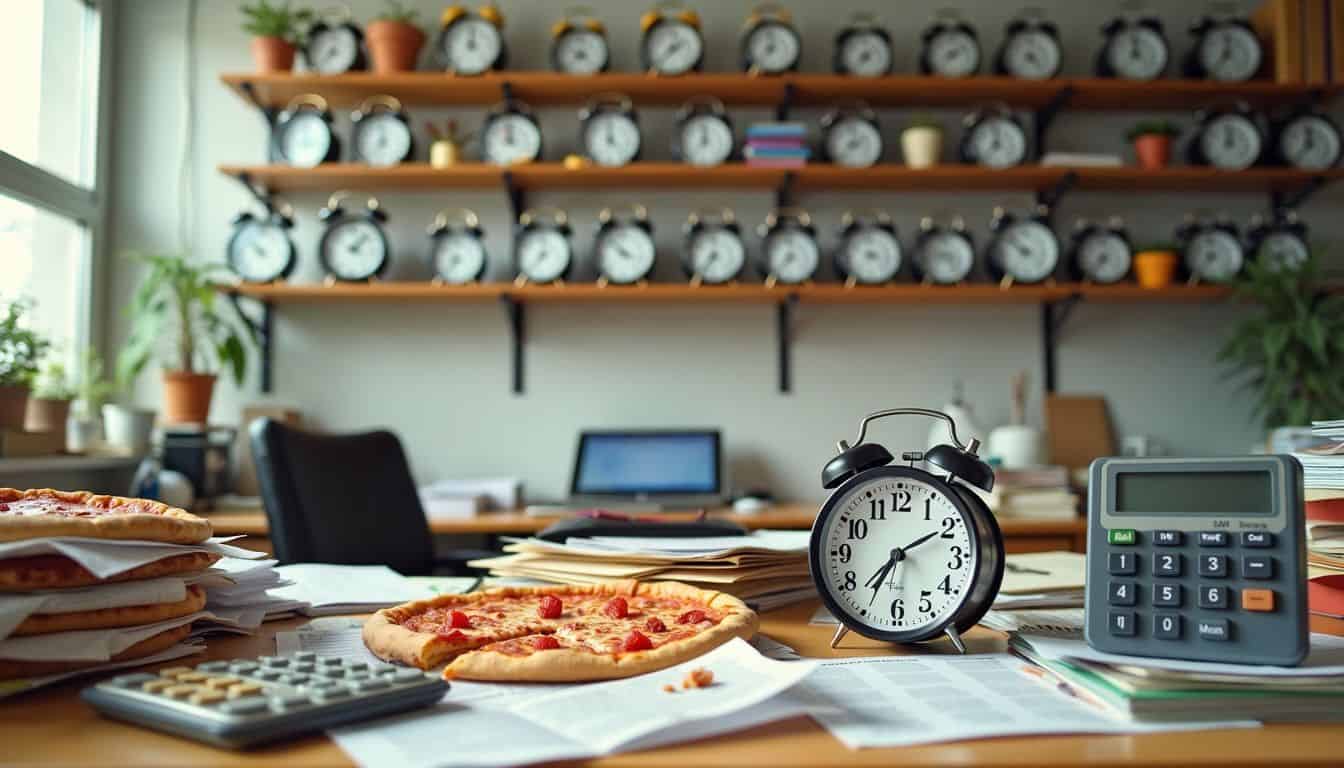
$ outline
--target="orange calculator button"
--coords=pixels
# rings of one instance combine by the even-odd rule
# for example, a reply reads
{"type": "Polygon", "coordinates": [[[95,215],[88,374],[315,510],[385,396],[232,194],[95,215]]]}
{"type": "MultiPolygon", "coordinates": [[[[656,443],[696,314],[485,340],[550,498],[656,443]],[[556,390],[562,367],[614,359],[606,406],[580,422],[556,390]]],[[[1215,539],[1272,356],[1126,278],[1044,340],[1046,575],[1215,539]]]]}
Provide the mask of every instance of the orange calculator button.
{"type": "Polygon", "coordinates": [[[1241,593],[1242,597],[1242,609],[1247,611],[1262,612],[1270,612],[1274,610],[1275,596],[1273,591],[1269,589],[1243,589],[1241,593]]]}

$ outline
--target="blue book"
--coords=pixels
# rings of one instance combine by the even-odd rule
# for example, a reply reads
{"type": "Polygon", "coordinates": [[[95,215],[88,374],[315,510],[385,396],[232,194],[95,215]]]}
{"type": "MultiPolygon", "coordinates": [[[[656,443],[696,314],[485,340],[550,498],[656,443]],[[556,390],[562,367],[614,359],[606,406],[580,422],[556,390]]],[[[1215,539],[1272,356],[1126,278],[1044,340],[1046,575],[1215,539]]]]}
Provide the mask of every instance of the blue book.
{"type": "Polygon", "coordinates": [[[806,136],[807,129],[805,124],[793,122],[773,122],[769,123],[754,123],[747,128],[746,134],[748,138],[756,137],[765,138],[801,138],[806,136]]]}
{"type": "Polygon", "coordinates": [[[760,158],[800,158],[805,159],[810,157],[810,150],[805,147],[801,147],[793,149],[788,149],[772,147],[759,147],[747,146],[744,151],[745,157],[760,158]]]}

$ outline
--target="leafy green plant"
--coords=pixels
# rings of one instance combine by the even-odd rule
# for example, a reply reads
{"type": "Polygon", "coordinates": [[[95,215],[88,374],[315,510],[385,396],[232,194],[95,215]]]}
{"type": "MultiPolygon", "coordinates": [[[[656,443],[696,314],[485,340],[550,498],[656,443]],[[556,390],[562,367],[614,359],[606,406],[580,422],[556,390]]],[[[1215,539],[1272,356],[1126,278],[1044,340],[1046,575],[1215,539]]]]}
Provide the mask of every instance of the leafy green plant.
{"type": "Polygon", "coordinates": [[[83,413],[91,416],[99,411],[102,405],[113,397],[118,391],[117,383],[105,377],[105,367],[102,359],[93,348],[87,347],[81,355],[75,386],[76,407],[81,408],[83,413]]]}
{"type": "Polygon", "coordinates": [[[1344,295],[1332,295],[1322,286],[1314,258],[1297,269],[1281,269],[1256,263],[1249,264],[1245,276],[1234,285],[1234,296],[1255,305],[1255,312],[1236,326],[1218,354],[1219,361],[1232,366],[1228,377],[1239,380],[1244,388],[1254,390],[1258,397],[1255,410],[1267,427],[1304,426],[1317,419],[1338,418],[1344,411],[1344,339],[1344,295]]]}
{"type": "Polygon", "coordinates": [[[241,4],[240,9],[245,18],[243,30],[257,37],[278,37],[294,43],[299,41],[302,36],[301,27],[312,21],[314,17],[313,11],[305,8],[292,9],[289,0],[272,3],[267,0],[258,0],[252,5],[241,4]]]}
{"type": "Polygon", "coordinates": [[[419,12],[415,9],[406,7],[404,3],[397,0],[386,0],[384,10],[376,16],[374,20],[406,24],[414,24],[417,20],[419,12]]]}
{"type": "Polygon", "coordinates": [[[33,396],[40,399],[59,400],[73,400],[76,393],[70,383],[64,363],[49,357],[34,381],[33,390],[33,396]]]}
{"type": "Polygon", "coordinates": [[[125,388],[143,369],[164,341],[169,342],[165,364],[172,370],[190,373],[215,373],[226,367],[241,386],[246,373],[247,352],[243,340],[250,337],[235,313],[227,318],[219,309],[217,288],[224,282],[215,280],[215,274],[228,275],[228,268],[222,264],[193,264],[180,255],[166,254],[133,254],[132,258],[149,267],[129,307],[133,327],[118,359],[117,382],[125,388]]]}
{"type": "Polygon", "coordinates": [[[22,317],[32,308],[32,302],[24,299],[9,302],[0,318],[0,386],[29,386],[38,371],[38,365],[49,346],[48,341],[34,331],[21,325],[22,317]]]}
{"type": "Polygon", "coordinates": [[[1132,141],[1140,136],[1153,135],[1175,137],[1181,133],[1180,128],[1173,122],[1165,120],[1150,120],[1138,122],[1127,131],[1127,140],[1132,141]]]}

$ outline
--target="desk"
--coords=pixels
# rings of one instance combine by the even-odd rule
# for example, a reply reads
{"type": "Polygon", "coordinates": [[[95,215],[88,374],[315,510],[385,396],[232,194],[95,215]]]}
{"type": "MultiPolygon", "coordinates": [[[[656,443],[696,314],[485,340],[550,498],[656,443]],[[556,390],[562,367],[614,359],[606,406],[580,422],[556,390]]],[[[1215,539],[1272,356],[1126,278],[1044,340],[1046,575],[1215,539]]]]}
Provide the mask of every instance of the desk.
{"type": "MultiPolygon", "coordinates": [[[[1344,756],[1344,729],[1337,725],[1285,725],[1256,729],[1126,736],[1082,736],[1000,739],[896,749],[849,751],[809,718],[796,718],[743,732],[647,752],[618,755],[589,763],[608,768],[707,768],[721,766],[766,766],[773,768],[841,765],[874,766],[978,765],[999,766],[1140,765],[1149,766],[1206,765],[1220,768],[1261,764],[1284,768],[1297,765],[1338,766],[1344,756]]],[[[100,766],[153,765],[194,766],[276,765],[291,766],[349,765],[346,755],[321,735],[248,753],[222,751],[101,718],[77,699],[77,692],[91,681],[85,678],[0,702],[0,763],[19,764],[100,766]]],[[[762,632],[810,656],[897,654],[909,651],[847,637],[842,652],[829,651],[830,628],[809,626],[806,622],[817,604],[806,603],[762,615],[762,632]]],[[[196,661],[273,653],[273,633],[302,625],[306,620],[294,619],[265,625],[256,637],[212,637],[207,654],[196,661]]],[[[978,628],[966,636],[972,653],[1002,649],[1002,637],[978,628]]],[[[445,732],[441,747],[451,745],[452,732],[445,732]]]]}

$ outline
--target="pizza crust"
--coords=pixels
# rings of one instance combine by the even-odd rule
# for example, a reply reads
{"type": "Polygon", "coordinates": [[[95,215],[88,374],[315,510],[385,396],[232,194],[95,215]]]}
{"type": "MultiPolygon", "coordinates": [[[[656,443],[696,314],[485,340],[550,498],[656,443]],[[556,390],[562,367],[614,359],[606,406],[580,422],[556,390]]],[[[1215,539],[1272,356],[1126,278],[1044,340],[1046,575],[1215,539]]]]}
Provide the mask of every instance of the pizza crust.
{"type": "Polygon", "coordinates": [[[33,661],[0,659],[0,680],[19,679],[63,673],[123,661],[127,661],[147,657],[166,650],[187,638],[191,630],[191,624],[186,624],[152,636],[135,644],[115,655],[108,661],[33,661]]]}
{"type": "Polygon", "coordinates": [[[34,614],[29,616],[13,630],[11,637],[47,634],[58,632],[92,630],[149,625],[192,614],[202,610],[206,602],[206,591],[198,585],[188,585],[186,598],[178,602],[128,606],[53,614],[34,614]]]}
{"type": "Polygon", "coordinates": [[[186,552],[151,562],[105,579],[100,579],[73,560],[61,555],[42,555],[0,560],[0,593],[80,587],[99,584],[139,580],[196,572],[207,568],[220,559],[220,555],[207,552],[186,552]]]}
{"type": "Polygon", "coordinates": [[[0,542],[56,537],[79,537],[109,539],[130,539],[182,544],[197,544],[212,536],[211,522],[185,511],[156,501],[94,494],[89,492],[68,492],[49,489],[18,490],[11,488],[0,488],[0,505],[28,501],[45,501],[93,508],[100,513],[86,516],[46,514],[21,515],[0,513],[0,542]]]}

